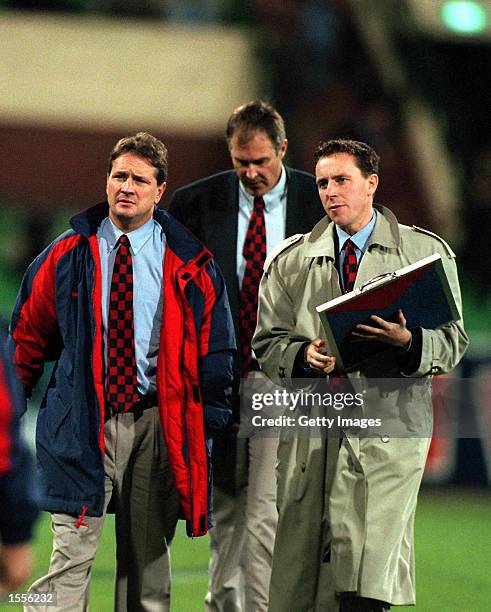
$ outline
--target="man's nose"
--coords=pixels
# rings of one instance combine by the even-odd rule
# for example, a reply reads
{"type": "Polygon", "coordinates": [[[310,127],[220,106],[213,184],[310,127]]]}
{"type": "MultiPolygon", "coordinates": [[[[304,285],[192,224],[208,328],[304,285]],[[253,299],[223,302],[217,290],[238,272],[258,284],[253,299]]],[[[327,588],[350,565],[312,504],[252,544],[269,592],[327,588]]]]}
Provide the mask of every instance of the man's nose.
{"type": "Polygon", "coordinates": [[[330,181],[327,183],[326,190],[326,194],[328,198],[334,195],[335,195],[336,187],[336,185],[334,181],[330,181]]]}
{"type": "Polygon", "coordinates": [[[249,164],[246,170],[246,174],[247,178],[251,180],[255,179],[258,173],[258,171],[257,166],[253,164],[249,164]]]}
{"type": "Polygon", "coordinates": [[[125,192],[132,192],[134,188],[133,183],[133,181],[131,177],[128,177],[123,183],[121,187],[121,190],[125,192]]]}

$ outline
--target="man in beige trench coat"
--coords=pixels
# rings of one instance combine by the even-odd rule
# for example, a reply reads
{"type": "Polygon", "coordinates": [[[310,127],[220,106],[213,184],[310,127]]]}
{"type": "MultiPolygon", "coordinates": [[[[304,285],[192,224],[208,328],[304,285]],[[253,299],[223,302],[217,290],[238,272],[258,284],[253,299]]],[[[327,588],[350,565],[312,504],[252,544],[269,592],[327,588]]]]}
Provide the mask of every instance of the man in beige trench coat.
{"type": "MultiPolygon", "coordinates": [[[[371,324],[358,326],[356,335],[366,340],[377,340],[391,345],[348,374],[350,380],[364,385],[377,407],[392,407],[416,422],[414,437],[377,436],[359,437],[344,433],[341,445],[336,437],[282,437],[279,444],[277,475],[279,519],[272,569],[269,612],[382,612],[394,605],[409,605],[415,603],[413,525],[417,497],[430,441],[428,430],[432,417],[431,376],[452,370],[462,357],[469,342],[461,319],[436,330],[416,328],[408,329],[402,311],[393,323],[376,317],[371,324]],[[380,391],[374,379],[401,379],[388,390],[380,391]],[[414,387],[401,383],[414,378],[414,387]]],[[[461,300],[454,253],[440,237],[420,228],[401,225],[387,208],[372,204],[378,181],[378,156],[367,144],[346,140],[336,140],[323,143],[316,152],[316,177],[319,194],[327,215],[308,233],[285,240],[266,261],[260,291],[258,324],[252,346],[265,373],[274,381],[286,387],[299,385],[296,379],[329,375],[335,368],[315,306],[342,294],[345,281],[339,270],[343,270],[346,239],[352,239],[358,265],[355,288],[377,275],[388,273],[439,252],[460,314],[461,300]]]]}

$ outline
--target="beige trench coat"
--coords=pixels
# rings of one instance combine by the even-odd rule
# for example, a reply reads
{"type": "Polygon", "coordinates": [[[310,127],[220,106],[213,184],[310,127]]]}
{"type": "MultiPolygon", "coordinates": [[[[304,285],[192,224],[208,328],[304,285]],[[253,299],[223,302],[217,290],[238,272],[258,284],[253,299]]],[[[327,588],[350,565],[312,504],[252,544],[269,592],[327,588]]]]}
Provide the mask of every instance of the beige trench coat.
{"type": "MultiPolygon", "coordinates": [[[[415,603],[413,525],[418,492],[430,441],[428,437],[344,437],[340,449],[338,439],[314,437],[280,440],[277,472],[279,519],[273,563],[269,612],[333,612],[339,609],[336,593],[349,591],[396,605],[415,603]]],[[[276,383],[289,387],[295,358],[302,344],[317,337],[326,338],[315,306],[341,294],[338,273],[335,267],[333,225],[326,216],[309,234],[286,239],[267,260],[261,285],[257,327],[253,347],[263,370],[276,383]]],[[[449,246],[437,236],[419,228],[401,225],[387,208],[376,206],[379,214],[368,246],[359,266],[355,288],[377,275],[396,270],[435,253],[441,255],[454,297],[461,313],[461,300],[454,255],[449,246]]],[[[418,417],[432,423],[431,376],[447,372],[458,364],[469,342],[461,320],[437,330],[422,330],[422,354],[418,369],[410,376],[425,377],[417,388],[418,398],[404,397],[408,415],[417,403],[418,417]]],[[[395,349],[389,349],[349,375],[370,386],[369,379],[401,377],[395,349]]],[[[390,393],[380,393],[379,402],[396,405],[403,401],[397,388],[390,393]]]]}

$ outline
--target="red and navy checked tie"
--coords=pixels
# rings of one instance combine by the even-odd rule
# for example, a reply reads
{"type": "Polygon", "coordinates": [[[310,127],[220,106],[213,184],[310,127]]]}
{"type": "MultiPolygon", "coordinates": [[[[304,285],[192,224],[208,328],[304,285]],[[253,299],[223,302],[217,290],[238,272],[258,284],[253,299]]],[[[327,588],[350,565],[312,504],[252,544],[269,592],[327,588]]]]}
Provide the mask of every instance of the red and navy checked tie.
{"type": "Polygon", "coordinates": [[[107,340],[108,344],[107,357],[107,399],[111,407],[118,412],[125,412],[133,406],[138,400],[137,387],[137,377],[134,336],[133,293],[133,276],[132,259],[130,251],[130,241],[124,233],[118,240],[119,248],[115,258],[111,285],[108,318],[107,340]]]}
{"type": "Polygon", "coordinates": [[[346,293],[353,290],[354,285],[356,278],[358,266],[354,244],[349,238],[345,243],[344,248],[345,252],[345,256],[343,264],[343,278],[344,292],[346,293]]]}
{"type": "Polygon", "coordinates": [[[261,279],[263,267],[266,257],[266,232],[264,214],[264,201],[262,197],[255,197],[254,202],[254,208],[251,215],[244,243],[243,254],[246,264],[240,295],[239,317],[240,321],[240,337],[242,356],[242,377],[247,378],[252,360],[251,351],[251,341],[255,330],[257,319],[258,295],[259,284],[261,279]]]}

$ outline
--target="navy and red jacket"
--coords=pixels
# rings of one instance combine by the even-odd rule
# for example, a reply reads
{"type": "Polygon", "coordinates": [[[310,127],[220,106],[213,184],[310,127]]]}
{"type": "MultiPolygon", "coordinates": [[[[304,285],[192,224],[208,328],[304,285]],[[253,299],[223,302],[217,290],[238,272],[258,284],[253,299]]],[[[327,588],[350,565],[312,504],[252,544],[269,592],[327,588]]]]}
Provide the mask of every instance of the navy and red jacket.
{"type": "MultiPolygon", "coordinates": [[[[15,346],[14,361],[20,379],[28,395],[42,374],[45,362],[54,361],[55,365],[38,416],[36,436],[38,470],[41,480],[42,506],[46,511],[101,516],[104,504],[104,372],[100,259],[96,231],[103,219],[108,216],[108,204],[102,203],[74,216],[70,222],[72,229],[61,235],[36,258],[25,274],[13,313],[10,333],[15,346]]],[[[235,342],[232,321],[224,281],[209,251],[166,211],[156,208],[153,217],[162,227],[166,242],[163,270],[164,299],[157,369],[157,394],[162,427],[188,533],[193,536],[204,535],[211,524],[211,479],[210,460],[212,431],[225,428],[230,414],[230,400],[235,342]]]]}
{"type": "Polygon", "coordinates": [[[13,366],[5,351],[3,330],[0,330],[0,541],[2,545],[24,542],[31,539],[33,525],[39,513],[37,494],[34,478],[34,468],[31,455],[27,446],[21,437],[19,429],[19,420],[22,403],[20,390],[15,377],[13,366]]]}

